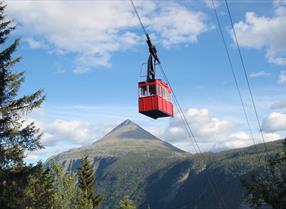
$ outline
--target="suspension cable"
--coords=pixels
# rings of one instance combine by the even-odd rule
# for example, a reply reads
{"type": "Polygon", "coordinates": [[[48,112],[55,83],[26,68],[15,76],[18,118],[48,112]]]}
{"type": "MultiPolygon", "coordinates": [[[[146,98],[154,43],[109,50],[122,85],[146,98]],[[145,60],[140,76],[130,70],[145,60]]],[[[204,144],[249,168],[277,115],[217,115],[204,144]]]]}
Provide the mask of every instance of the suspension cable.
{"type": "Polygon", "coordinates": [[[247,113],[245,104],[242,97],[241,91],[239,87],[237,77],[235,73],[233,64],[231,60],[229,50],[228,50],[225,38],[223,34],[222,28],[218,15],[217,10],[215,5],[214,0],[212,0],[212,5],[215,15],[217,23],[219,30],[224,46],[227,56],[231,71],[232,75],[234,79],[236,88],[238,93],[243,111],[250,135],[251,138],[255,146],[256,144],[253,132],[250,124],[248,115],[247,113]]]}
{"type": "Polygon", "coordinates": [[[146,37],[148,34],[146,30],[140,17],[135,5],[133,1],[134,0],[130,0],[131,3],[134,11],[138,19],[142,29],[146,37]]]}
{"type": "Polygon", "coordinates": [[[229,7],[227,0],[224,0],[227,10],[231,25],[234,37],[238,51],[242,67],[249,92],[251,99],[252,104],[255,114],[255,115],[259,129],[260,134],[264,145],[265,151],[268,152],[268,150],[265,141],[264,135],[262,129],[261,123],[260,122],[256,105],[253,94],[251,88],[245,65],[245,63],[242,54],[239,44],[236,32],[234,27],[233,20],[229,7]]]}
{"type": "MultiPolygon", "coordinates": [[[[176,104],[183,120],[188,134],[193,143],[196,153],[200,154],[205,162],[207,162],[207,159],[203,152],[201,150],[196,138],[186,117],[177,98],[173,90],[173,97],[176,104]]],[[[210,176],[207,175],[207,178],[212,189],[215,195],[216,193],[222,206],[227,209],[226,205],[221,195],[218,191],[216,187],[216,185],[213,181],[210,176]]],[[[131,3],[142,28],[142,29],[147,37],[148,35],[148,33],[147,33],[145,28],[138,13],[134,3],[133,0],[130,0],[131,3]]],[[[166,75],[163,67],[161,63],[159,61],[158,65],[159,64],[162,74],[167,83],[170,87],[172,90],[172,87],[166,75]]]]}

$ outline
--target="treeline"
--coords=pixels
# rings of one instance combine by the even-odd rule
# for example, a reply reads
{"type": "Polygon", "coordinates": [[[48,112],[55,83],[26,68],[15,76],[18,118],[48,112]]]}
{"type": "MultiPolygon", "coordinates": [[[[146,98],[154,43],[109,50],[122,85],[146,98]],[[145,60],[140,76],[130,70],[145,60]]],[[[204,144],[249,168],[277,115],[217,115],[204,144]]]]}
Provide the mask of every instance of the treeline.
{"type": "MultiPolygon", "coordinates": [[[[94,177],[92,172],[92,168],[86,157],[82,159],[82,164],[76,176],[70,173],[64,174],[61,166],[57,165],[52,161],[48,168],[44,168],[43,164],[39,163],[35,166],[29,166],[25,168],[25,173],[23,176],[23,172],[18,173],[17,178],[12,178],[14,173],[10,173],[6,176],[7,182],[4,188],[1,192],[1,207],[6,208],[45,209],[66,209],[70,208],[77,209],[93,209],[98,207],[101,201],[101,197],[94,192],[94,177]]],[[[3,178],[1,178],[2,182],[3,178]]]]}
{"type": "Polygon", "coordinates": [[[266,164],[257,171],[253,172],[248,176],[241,179],[242,186],[245,188],[245,200],[250,204],[251,208],[258,209],[266,208],[270,207],[274,209],[286,209],[286,137],[283,141],[282,151],[274,155],[269,154],[266,146],[266,157],[266,164]]]}

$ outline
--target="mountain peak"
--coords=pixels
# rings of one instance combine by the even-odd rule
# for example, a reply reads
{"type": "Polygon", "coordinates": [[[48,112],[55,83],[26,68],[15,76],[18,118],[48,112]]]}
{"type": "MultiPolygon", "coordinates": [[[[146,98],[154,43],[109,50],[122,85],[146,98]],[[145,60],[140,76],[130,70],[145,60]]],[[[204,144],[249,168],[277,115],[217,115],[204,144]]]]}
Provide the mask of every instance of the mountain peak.
{"type": "Polygon", "coordinates": [[[157,140],[159,139],[141,127],[139,125],[128,119],[121,123],[116,127],[110,131],[107,135],[102,138],[102,140],[112,139],[129,140],[136,139],[153,140],[157,140]]]}
{"type": "Polygon", "coordinates": [[[122,125],[131,125],[129,124],[138,125],[129,119],[126,119],[126,120],[122,122],[119,126],[122,125]]]}

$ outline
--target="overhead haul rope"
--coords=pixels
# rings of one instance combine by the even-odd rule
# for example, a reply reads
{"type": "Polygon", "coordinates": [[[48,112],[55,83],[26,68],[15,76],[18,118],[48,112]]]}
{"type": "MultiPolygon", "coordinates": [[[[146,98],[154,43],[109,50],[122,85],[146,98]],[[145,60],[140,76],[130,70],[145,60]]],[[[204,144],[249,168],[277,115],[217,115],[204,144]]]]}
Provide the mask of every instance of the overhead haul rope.
{"type": "Polygon", "coordinates": [[[231,71],[232,75],[234,79],[236,88],[240,99],[240,101],[247,124],[250,135],[251,138],[255,146],[256,144],[253,132],[251,127],[246,109],[245,104],[242,97],[241,91],[239,87],[237,77],[234,70],[233,64],[231,60],[229,50],[228,50],[225,38],[223,34],[222,28],[218,15],[217,10],[215,5],[214,0],[212,0],[212,5],[215,15],[217,23],[219,30],[224,46],[227,56],[231,71]]]}
{"type": "MultiPolygon", "coordinates": [[[[180,113],[183,120],[188,134],[190,138],[194,139],[192,140],[196,153],[200,154],[205,162],[207,162],[207,159],[203,152],[202,152],[195,136],[184,113],[178,100],[174,92],[174,90],[172,95],[180,113]]],[[[211,187],[212,188],[214,193],[217,194],[218,197],[222,207],[227,209],[226,205],[223,199],[217,189],[215,184],[211,178],[211,177],[207,175],[207,178],[211,187]]],[[[137,10],[133,1],[134,0],[130,0],[131,3],[137,17],[139,21],[143,31],[146,36],[147,38],[148,36],[148,34],[144,26],[137,10]]],[[[172,87],[166,75],[163,67],[160,61],[158,63],[163,76],[167,83],[170,87],[172,90],[172,87]]]]}
{"type": "Polygon", "coordinates": [[[248,76],[245,65],[243,57],[241,51],[238,41],[236,32],[234,26],[233,21],[227,0],[224,0],[228,13],[229,18],[230,20],[233,33],[236,44],[238,51],[242,67],[249,92],[251,99],[252,104],[255,114],[255,115],[259,129],[260,134],[263,142],[266,153],[268,153],[268,150],[266,145],[264,136],[259,118],[257,109],[253,94],[251,88],[248,76]]]}

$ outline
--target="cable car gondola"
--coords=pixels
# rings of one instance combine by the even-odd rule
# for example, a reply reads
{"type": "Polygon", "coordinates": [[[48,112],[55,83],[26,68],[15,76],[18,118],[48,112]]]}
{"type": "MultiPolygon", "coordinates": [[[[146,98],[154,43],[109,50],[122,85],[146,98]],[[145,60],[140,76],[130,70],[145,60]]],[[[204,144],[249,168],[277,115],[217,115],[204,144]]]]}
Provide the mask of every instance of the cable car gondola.
{"type": "Polygon", "coordinates": [[[139,108],[139,112],[145,115],[154,119],[165,117],[173,117],[173,105],[171,100],[171,96],[172,90],[168,85],[161,80],[155,78],[155,68],[156,64],[160,63],[155,46],[152,44],[148,34],[146,34],[149,50],[149,54],[146,80],[138,83],[139,94],[138,103],[139,108]],[[154,62],[153,60],[154,57],[154,62]]]}

